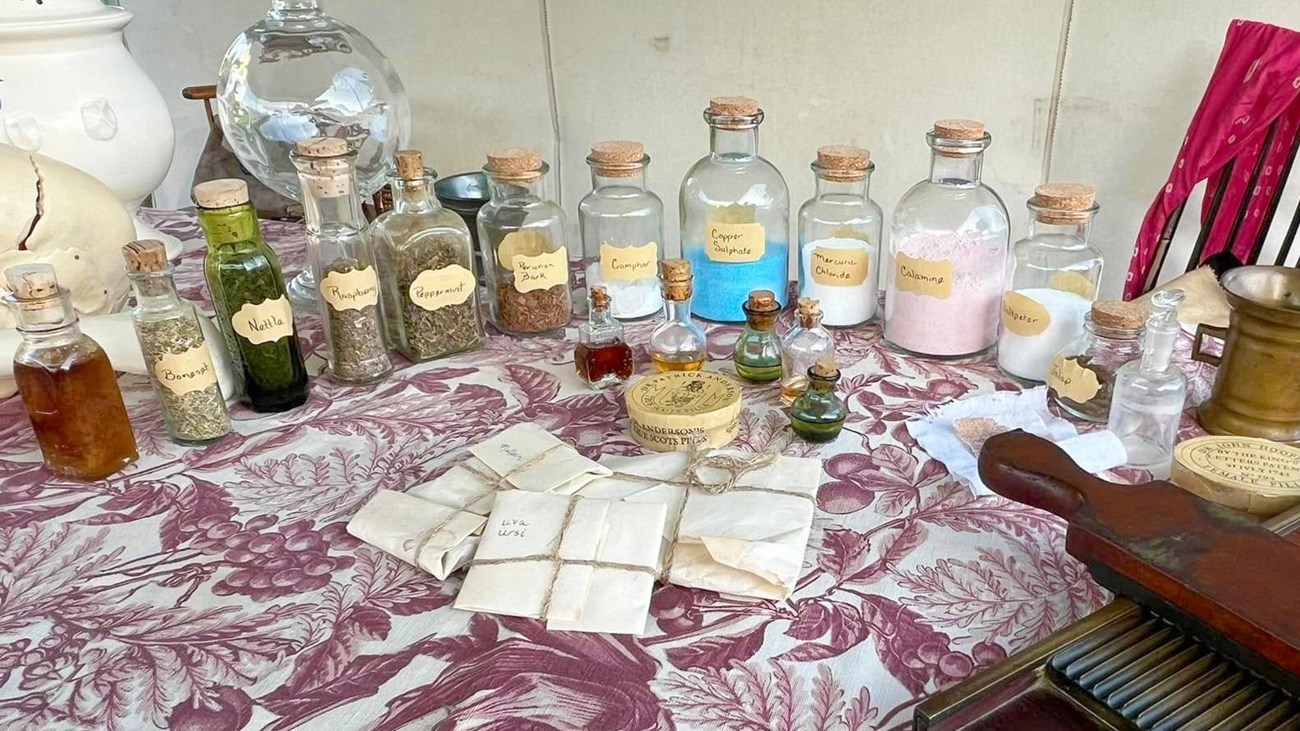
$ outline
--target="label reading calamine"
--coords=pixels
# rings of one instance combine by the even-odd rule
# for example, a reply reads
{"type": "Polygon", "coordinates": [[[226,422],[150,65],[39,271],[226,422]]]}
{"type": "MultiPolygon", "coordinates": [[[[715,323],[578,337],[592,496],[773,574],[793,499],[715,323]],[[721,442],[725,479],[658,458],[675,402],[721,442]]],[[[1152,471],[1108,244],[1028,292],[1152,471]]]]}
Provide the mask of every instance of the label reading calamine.
{"type": "Polygon", "coordinates": [[[761,223],[709,223],[705,233],[705,249],[707,257],[712,261],[727,263],[748,263],[760,260],[765,252],[765,229],[761,223]]]}
{"type": "Polygon", "coordinates": [[[203,343],[180,354],[165,353],[155,362],[153,368],[154,376],[163,387],[178,396],[205,389],[217,383],[217,377],[207,343],[203,343]]]}
{"type": "Polygon", "coordinates": [[[1051,316],[1047,308],[1037,301],[1023,294],[1015,291],[1004,293],[1002,305],[1002,323],[1004,328],[1013,334],[1024,337],[1033,337],[1041,334],[1050,326],[1051,316]]]}
{"type": "Polygon", "coordinates": [[[869,262],[867,250],[861,249],[852,249],[821,247],[814,247],[811,256],[811,275],[814,282],[822,285],[840,287],[853,287],[862,285],[867,279],[869,272],[869,262]]]}
{"type": "Polygon", "coordinates": [[[293,334],[292,308],[286,296],[282,295],[274,300],[269,299],[257,304],[247,303],[232,315],[232,329],[241,337],[253,345],[274,342],[293,334]]]}
{"type": "Polygon", "coordinates": [[[514,287],[519,293],[526,293],[530,291],[547,289],[567,283],[567,253],[563,246],[554,251],[533,256],[518,254],[513,257],[514,287]]]}
{"type": "Polygon", "coordinates": [[[319,286],[323,299],[333,311],[358,310],[377,305],[378,301],[378,282],[374,267],[363,267],[347,271],[332,271],[326,274],[319,286]]]}
{"type": "Polygon", "coordinates": [[[1048,384],[1051,391],[1055,392],[1058,396],[1079,404],[1086,403],[1096,396],[1100,389],[1100,383],[1095,372],[1079,364],[1075,358],[1066,358],[1058,356],[1054,360],[1051,367],[1048,384]]]}
{"type": "Polygon", "coordinates": [[[408,295],[413,303],[424,310],[432,311],[445,307],[464,303],[472,296],[477,283],[472,272],[457,263],[440,268],[422,271],[409,286],[408,295]]]}
{"type": "Polygon", "coordinates": [[[905,291],[920,295],[926,295],[940,299],[946,299],[951,296],[953,281],[953,262],[949,260],[933,260],[911,257],[899,251],[896,257],[895,285],[899,291],[905,291]]]}
{"type": "Polygon", "coordinates": [[[602,279],[606,281],[634,281],[657,277],[658,244],[652,241],[640,246],[610,244],[606,242],[600,245],[600,267],[602,279]]]}

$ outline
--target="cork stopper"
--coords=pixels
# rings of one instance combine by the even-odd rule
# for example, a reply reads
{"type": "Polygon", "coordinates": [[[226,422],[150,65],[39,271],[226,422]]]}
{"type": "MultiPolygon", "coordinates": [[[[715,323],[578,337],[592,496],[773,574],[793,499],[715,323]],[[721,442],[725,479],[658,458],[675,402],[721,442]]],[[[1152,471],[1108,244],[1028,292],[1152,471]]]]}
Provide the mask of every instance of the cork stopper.
{"type": "Polygon", "coordinates": [[[598,142],[592,145],[590,154],[587,160],[598,174],[609,177],[626,177],[634,175],[644,167],[646,160],[644,145],[640,142],[620,140],[598,142]]]}
{"type": "Polygon", "coordinates": [[[817,148],[817,165],[824,171],[847,173],[865,172],[870,164],[870,152],[863,148],[847,145],[828,145],[817,148]]]}
{"type": "Polygon", "coordinates": [[[821,358],[814,363],[808,370],[809,376],[824,379],[833,379],[839,376],[840,372],[835,362],[832,358],[821,358]]]}
{"type": "Polygon", "coordinates": [[[611,303],[611,299],[606,286],[602,284],[594,284],[589,287],[589,297],[592,310],[605,310],[609,308],[611,303]]]}
{"type": "Polygon", "coordinates": [[[1092,185],[1066,182],[1046,183],[1035,188],[1034,202],[1038,207],[1060,211],[1068,211],[1079,212],[1086,211],[1094,205],[1096,190],[1092,185]]]}
{"type": "Polygon", "coordinates": [[[757,314],[770,313],[779,310],[780,306],[776,299],[775,294],[769,290],[754,290],[749,295],[745,307],[748,312],[752,312],[757,314]]]}
{"type": "Polygon", "coordinates": [[[126,262],[128,271],[142,273],[153,273],[165,271],[169,265],[167,258],[165,246],[161,241],[153,240],[138,240],[123,246],[123,256],[126,262]]]}
{"type": "Polygon", "coordinates": [[[741,96],[721,96],[711,98],[708,110],[710,114],[717,116],[751,116],[759,113],[759,106],[757,101],[749,97],[741,96]]]}
{"type": "Polygon", "coordinates": [[[43,299],[58,295],[60,292],[54,267],[45,263],[31,263],[11,267],[5,271],[8,287],[18,300],[30,301],[43,299]]]}
{"type": "Polygon", "coordinates": [[[493,150],[487,153],[487,162],[485,169],[492,174],[505,179],[530,179],[539,176],[543,163],[542,154],[533,148],[523,147],[507,147],[493,150]]]}
{"type": "Polygon", "coordinates": [[[935,122],[933,128],[933,134],[936,138],[952,140],[981,140],[985,134],[985,124],[979,121],[966,119],[943,119],[935,122]]]}
{"type": "Polygon", "coordinates": [[[1098,300],[1091,305],[1091,315],[1093,323],[1107,328],[1136,331],[1142,328],[1148,315],[1149,309],[1146,304],[1137,302],[1129,302],[1118,300],[1098,300]]]}
{"type": "Polygon", "coordinates": [[[349,150],[348,143],[344,139],[336,137],[316,137],[302,140],[296,143],[295,149],[300,156],[311,158],[328,158],[337,157],[347,154],[349,150]]]}
{"type": "Polygon", "coordinates": [[[395,161],[398,177],[404,181],[413,182],[422,182],[425,175],[425,167],[422,152],[415,150],[400,150],[395,153],[395,161]]]}
{"type": "Polygon", "coordinates": [[[196,204],[201,208],[212,209],[226,208],[246,204],[250,201],[248,186],[244,180],[230,178],[208,181],[196,185],[193,190],[193,197],[196,204]]]}
{"type": "Polygon", "coordinates": [[[803,327],[816,327],[822,316],[819,300],[812,298],[802,297],[797,300],[797,315],[803,327]]]}
{"type": "Polygon", "coordinates": [[[688,299],[692,296],[693,280],[692,268],[689,260],[683,259],[665,259],[660,262],[660,275],[663,287],[663,294],[666,299],[679,302],[688,299]]]}

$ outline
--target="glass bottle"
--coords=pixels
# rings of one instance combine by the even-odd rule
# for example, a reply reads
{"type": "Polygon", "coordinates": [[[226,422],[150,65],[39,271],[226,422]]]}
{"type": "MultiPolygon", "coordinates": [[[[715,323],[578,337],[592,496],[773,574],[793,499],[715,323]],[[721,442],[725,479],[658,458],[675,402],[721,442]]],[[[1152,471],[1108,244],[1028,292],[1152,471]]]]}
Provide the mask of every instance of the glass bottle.
{"type": "Polygon", "coordinates": [[[800,208],[798,220],[799,242],[799,295],[820,301],[824,325],[834,327],[858,325],[872,318],[877,310],[879,255],[882,238],[883,213],[879,205],[868,196],[870,177],[875,167],[867,150],[858,147],[833,145],[819,148],[812,169],[815,175],[817,193],[800,208]]]}
{"type": "Polygon", "coordinates": [[[38,441],[46,468],[57,477],[87,481],[104,479],[139,458],[135,438],[112,365],[100,345],[81,333],[69,291],[58,286],[53,265],[36,263],[14,266],[5,271],[9,291],[4,300],[13,308],[22,340],[14,354],[14,379],[38,441]]]}
{"type": "Polygon", "coordinates": [[[604,284],[589,285],[589,320],[580,326],[578,333],[579,344],[575,348],[575,365],[579,378],[590,387],[598,389],[625,383],[632,375],[634,369],[633,352],[624,340],[622,326],[611,314],[611,297],[604,284]]]}
{"type": "Polygon", "coordinates": [[[697,283],[696,314],[704,319],[721,322],[744,322],[743,305],[749,292],[762,288],[774,293],[779,308],[786,303],[789,278],[788,267],[789,196],[786,183],[777,169],[757,153],[757,128],[765,116],[755,100],[744,97],[716,97],[703,114],[711,129],[711,152],[689,170],[682,183],[680,193],[681,242],[683,257],[691,261],[697,283]]]}
{"type": "Polygon", "coordinates": [[[1087,421],[1106,422],[1110,410],[1116,373],[1121,366],[1139,357],[1141,353],[1140,337],[1147,314],[1147,307],[1140,303],[1111,300],[1093,302],[1089,313],[1085,316],[1083,330],[1077,337],[1054,355],[1047,383],[1050,400],[1067,413],[1087,421]]]}
{"type": "Polygon", "coordinates": [[[932,357],[961,357],[981,353],[996,343],[1010,229],[1007,209],[997,194],[981,181],[983,154],[991,140],[982,123],[969,120],[940,120],[926,137],[932,149],[930,177],[907,190],[894,209],[887,275],[884,334],[888,342],[905,351],[932,357]]]}
{"type": "Polygon", "coordinates": [[[824,358],[814,363],[806,372],[808,387],[791,405],[791,427],[799,437],[811,442],[830,442],[837,438],[842,430],[847,414],[847,408],[843,400],[836,394],[835,389],[841,375],[832,358],[824,358]]]}
{"type": "Polygon", "coordinates": [[[660,274],[665,311],[664,320],[651,333],[648,347],[652,363],[657,372],[676,371],[696,371],[701,369],[707,358],[707,339],[705,331],[690,318],[693,293],[693,276],[690,262],[684,259],[667,259],[660,262],[660,274]]]}
{"type": "Polygon", "coordinates": [[[1180,370],[1171,364],[1173,349],[1180,330],[1177,311],[1184,298],[1183,290],[1172,289],[1155,293],[1151,300],[1151,313],[1146,322],[1141,357],[1122,366],[1116,374],[1113,398],[1109,412],[1108,429],[1122,440],[1126,449],[1128,466],[1148,469],[1155,479],[1167,479],[1170,473],[1178,431],[1185,404],[1186,378],[1180,370]]]}
{"type": "Polygon", "coordinates": [[[480,348],[485,337],[478,302],[472,235],[461,216],[442,207],[432,190],[436,174],[425,168],[421,152],[406,149],[396,154],[397,173],[391,180],[394,208],[378,217],[370,227],[375,253],[389,343],[414,363],[480,348]]]}
{"type": "Polygon", "coordinates": [[[308,382],[292,312],[277,257],[263,241],[255,209],[250,202],[246,182],[235,178],[200,183],[194,190],[199,222],[208,243],[204,263],[206,281],[214,302],[217,319],[242,382],[245,401],[257,412],[280,412],[297,407],[307,400],[308,382]]]}
{"type": "Polygon", "coordinates": [[[1088,241],[1093,219],[1098,209],[1093,186],[1071,183],[1052,183],[1037,187],[1028,204],[1031,215],[1027,237],[1015,243],[1007,263],[1006,288],[1002,301],[1002,330],[999,337],[998,364],[1005,373],[1027,381],[1042,382],[1047,380],[1055,353],[1077,336],[1098,288],[1103,266],[1102,253],[1088,241]]]}
{"type": "Polygon", "coordinates": [[[486,284],[489,318],[498,330],[513,335],[536,335],[556,332],[565,327],[572,317],[565,216],[562,209],[545,195],[545,176],[549,169],[538,152],[527,148],[508,148],[488,153],[485,170],[492,199],[479,210],[477,221],[486,284]]]}
{"type": "Polygon", "coordinates": [[[817,300],[809,298],[799,298],[796,314],[799,323],[781,340],[781,394],[783,403],[789,405],[808,388],[807,372],[809,367],[824,358],[834,358],[834,339],[822,325],[822,312],[817,300]]]}
{"type": "Polygon", "coordinates": [[[613,317],[622,320],[633,320],[652,316],[662,308],[657,272],[663,235],[663,205],[660,199],[646,188],[645,173],[649,160],[641,143],[628,141],[607,141],[594,144],[587,161],[591,168],[593,191],[579,202],[578,211],[588,285],[603,284],[607,287],[613,317]]]}
{"type": "Polygon", "coordinates": [[[133,324],[144,355],[153,388],[161,403],[164,420],[170,438],[179,444],[200,445],[216,441],[231,431],[231,425],[215,367],[195,306],[178,295],[173,279],[173,270],[167,259],[164,243],[157,241],[136,241],[124,247],[123,252],[136,300],[132,313],[133,324]]]}
{"type": "Polygon", "coordinates": [[[751,292],[743,307],[746,318],[746,324],[734,347],[733,360],[737,373],[742,379],[756,383],[766,383],[779,380],[782,373],[782,362],[780,342],[774,330],[775,322],[781,308],[773,292],[768,290],[756,290],[751,292]]]}

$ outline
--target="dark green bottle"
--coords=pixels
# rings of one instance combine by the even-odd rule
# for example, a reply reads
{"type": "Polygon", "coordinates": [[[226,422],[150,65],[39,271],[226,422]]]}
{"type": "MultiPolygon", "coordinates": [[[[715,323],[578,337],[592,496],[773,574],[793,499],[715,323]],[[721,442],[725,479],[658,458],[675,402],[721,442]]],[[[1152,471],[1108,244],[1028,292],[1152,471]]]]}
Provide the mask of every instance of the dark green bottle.
{"type": "Polygon", "coordinates": [[[776,320],[781,308],[773,292],[769,290],[754,290],[742,307],[746,317],[745,328],[736,342],[733,353],[733,360],[738,376],[748,381],[758,383],[774,382],[781,377],[781,356],[779,339],[774,329],[776,320]]]}
{"type": "Polygon", "coordinates": [[[847,414],[847,408],[844,402],[835,392],[835,387],[841,375],[833,360],[826,358],[820,360],[807,370],[809,384],[805,392],[795,399],[791,407],[791,425],[796,434],[807,441],[816,442],[830,442],[837,438],[841,431],[847,414]]]}
{"type": "Polygon", "coordinates": [[[194,191],[199,220],[207,241],[205,275],[217,314],[217,320],[242,379],[245,400],[257,412],[280,412],[302,405],[308,396],[308,381],[290,305],[277,257],[263,241],[255,209],[250,203],[246,184],[241,180],[227,179],[201,183],[194,191]]]}

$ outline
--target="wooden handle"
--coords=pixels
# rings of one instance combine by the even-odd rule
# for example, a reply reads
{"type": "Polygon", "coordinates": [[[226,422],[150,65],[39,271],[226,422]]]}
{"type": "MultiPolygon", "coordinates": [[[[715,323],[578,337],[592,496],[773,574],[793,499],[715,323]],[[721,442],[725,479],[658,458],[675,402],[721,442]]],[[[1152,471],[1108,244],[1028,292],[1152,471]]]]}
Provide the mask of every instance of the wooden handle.
{"type": "Polygon", "coordinates": [[[182,97],[188,100],[211,100],[216,98],[216,85],[202,85],[198,86],[191,86],[182,88],[182,97]]]}
{"type": "Polygon", "coordinates": [[[1068,455],[1052,442],[1020,430],[991,436],[985,443],[979,457],[979,474],[984,483],[995,492],[1010,499],[1048,511],[1069,520],[1083,504],[1089,491],[1104,487],[1108,484],[1079,468],[1068,455]]]}
{"type": "Polygon", "coordinates": [[[1222,340],[1226,340],[1228,333],[1228,328],[1201,323],[1197,327],[1190,356],[1192,360],[1209,364],[1217,367],[1221,364],[1222,357],[1205,353],[1201,346],[1206,336],[1222,340]]]}

